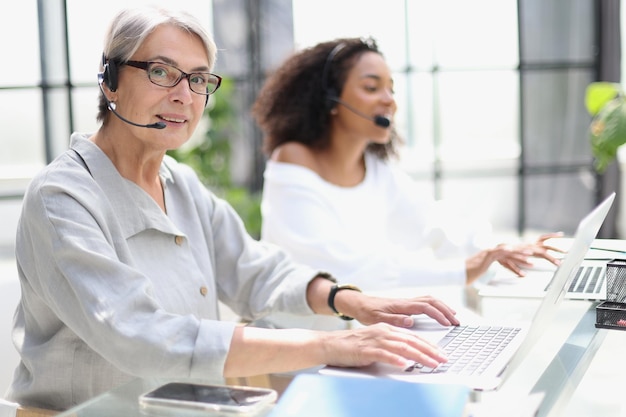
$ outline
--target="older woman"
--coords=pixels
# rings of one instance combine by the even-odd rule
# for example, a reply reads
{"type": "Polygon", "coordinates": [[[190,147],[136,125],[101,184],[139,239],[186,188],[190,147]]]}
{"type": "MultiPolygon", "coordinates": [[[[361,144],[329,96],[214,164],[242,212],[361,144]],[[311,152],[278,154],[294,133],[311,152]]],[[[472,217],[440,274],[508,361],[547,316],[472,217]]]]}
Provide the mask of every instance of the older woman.
{"type": "Polygon", "coordinates": [[[101,94],[98,118],[103,124],[94,134],[72,134],[70,148],[35,177],[26,194],[17,234],[16,256],[23,294],[17,310],[13,337],[21,359],[6,399],[30,406],[62,410],[135,377],[196,378],[220,382],[225,378],[294,370],[320,365],[359,366],[379,361],[402,367],[415,361],[432,365],[447,360],[436,347],[404,328],[412,325],[412,314],[427,314],[444,325],[458,324],[454,311],[438,300],[428,297],[400,300],[369,297],[351,286],[337,285],[330,274],[294,262],[279,248],[250,239],[233,209],[204,188],[191,169],[165,156],[167,150],[179,147],[188,140],[202,116],[208,96],[220,86],[220,77],[211,73],[217,49],[209,36],[193,16],[153,8],[121,11],[113,20],[106,38],[100,76],[101,94]],[[285,311],[302,315],[321,314],[355,318],[367,326],[351,331],[270,330],[219,321],[218,299],[249,320],[274,312],[285,311]]]}

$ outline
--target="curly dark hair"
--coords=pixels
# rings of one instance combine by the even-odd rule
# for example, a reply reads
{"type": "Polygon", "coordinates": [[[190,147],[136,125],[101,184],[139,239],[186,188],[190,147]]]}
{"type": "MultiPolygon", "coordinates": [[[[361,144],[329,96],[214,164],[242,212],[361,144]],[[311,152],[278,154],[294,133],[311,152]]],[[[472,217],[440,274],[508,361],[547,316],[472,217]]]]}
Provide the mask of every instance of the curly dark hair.
{"type": "MultiPolygon", "coordinates": [[[[375,40],[371,38],[344,38],[317,44],[292,55],[269,77],[261,89],[252,108],[252,115],[264,133],[263,151],[269,156],[280,144],[292,141],[299,142],[313,148],[322,149],[329,145],[330,120],[330,111],[336,103],[328,99],[329,91],[334,91],[339,97],[347,77],[348,73],[361,55],[366,52],[373,52],[381,54],[375,40]]],[[[397,155],[397,147],[402,141],[392,124],[389,141],[385,144],[371,143],[366,150],[383,159],[397,155]]]]}

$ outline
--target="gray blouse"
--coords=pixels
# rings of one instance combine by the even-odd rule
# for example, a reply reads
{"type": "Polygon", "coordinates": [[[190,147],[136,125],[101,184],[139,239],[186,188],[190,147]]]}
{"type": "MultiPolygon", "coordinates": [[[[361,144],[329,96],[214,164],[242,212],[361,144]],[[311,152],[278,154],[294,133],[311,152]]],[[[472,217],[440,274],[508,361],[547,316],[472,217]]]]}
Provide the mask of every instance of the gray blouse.
{"type": "Polygon", "coordinates": [[[245,319],[257,319],[271,312],[288,311],[298,314],[313,314],[305,299],[306,286],[318,271],[292,262],[278,247],[251,239],[233,208],[205,188],[190,168],[166,156],[160,169],[167,214],[137,185],[121,176],[105,154],[83,134],[72,134],[71,147],[34,178],[25,196],[17,233],[16,256],[22,294],[15,316],[13,341],[22,358],[5,398],[25,405],[64,410],[134,377],[200,378],[220,382],[235,323],[219,321],[218,299],[245,319]]]}

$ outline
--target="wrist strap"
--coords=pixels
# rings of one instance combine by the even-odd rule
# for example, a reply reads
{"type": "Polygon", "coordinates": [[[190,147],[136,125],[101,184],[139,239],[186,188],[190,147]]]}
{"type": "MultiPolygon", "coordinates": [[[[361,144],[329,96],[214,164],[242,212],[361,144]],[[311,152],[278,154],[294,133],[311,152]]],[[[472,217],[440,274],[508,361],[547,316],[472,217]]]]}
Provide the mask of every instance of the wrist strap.
{"type": "Polygon", "coordinates": [[[328,305],[335,314],[337,316],[343,320],[349,321],[354,319],[353,318],[345,315],[337,310],[334,304],[336,293],[342,290],[349,290],[361,292],[361,289],[354,285],[348,284],[344,284],[340,285],[336,284],[331,287],[328,298],[328,305]]]}

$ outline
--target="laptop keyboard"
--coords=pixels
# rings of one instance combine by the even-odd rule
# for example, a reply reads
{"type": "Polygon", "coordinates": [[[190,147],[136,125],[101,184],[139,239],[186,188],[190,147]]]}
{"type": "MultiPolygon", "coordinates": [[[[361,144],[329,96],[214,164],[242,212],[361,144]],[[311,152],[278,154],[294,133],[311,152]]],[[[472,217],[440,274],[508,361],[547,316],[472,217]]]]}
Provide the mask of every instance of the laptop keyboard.
{"type": "Polygon", "coordinates": [[[605,278],[604,267],[600,266],[580,266],[567,291],[571,293],[588,294],[599,294],[602,288],[605,278]]]}
{"type": "Polygon", "coordinates": [[[448,362],[441,364],[435,368],[426,367],[418,363],[405,369],[406,372],[437,373],[443,372],[462,375],[481,375],[521,329],[521,328],[496,326],[456,326],[447,335],[438,342],[438,346],[443,350],[448,358],[448,362]]]}

